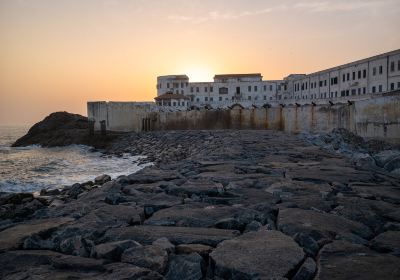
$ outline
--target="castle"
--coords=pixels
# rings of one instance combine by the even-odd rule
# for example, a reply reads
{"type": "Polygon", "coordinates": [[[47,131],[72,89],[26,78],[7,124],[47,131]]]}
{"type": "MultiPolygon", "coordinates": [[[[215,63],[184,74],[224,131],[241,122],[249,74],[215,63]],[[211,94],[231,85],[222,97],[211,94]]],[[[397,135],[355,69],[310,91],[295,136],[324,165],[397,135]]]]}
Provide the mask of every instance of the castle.
{"type": "Polygon", "coordinates": [[[365,97],[366,95],[400,90],[400,49],[394,51],[349,63],[306,75],[307,74],[292,74],[281,80],[263,80],[260,73],[248,74],[214,75],[214,82],[190,82],[188,75],[170,75],[157,77],[157,96],[155,100],[157,105],[172,110],[180,110],[190,108],[206,108],[211,109],[228,108],[235,104],[239,104],[245,108],[258,107],[275,103],[286,104],[295,103],[299,104],[336,102],[342,100],[354,100],[365,97]]]}

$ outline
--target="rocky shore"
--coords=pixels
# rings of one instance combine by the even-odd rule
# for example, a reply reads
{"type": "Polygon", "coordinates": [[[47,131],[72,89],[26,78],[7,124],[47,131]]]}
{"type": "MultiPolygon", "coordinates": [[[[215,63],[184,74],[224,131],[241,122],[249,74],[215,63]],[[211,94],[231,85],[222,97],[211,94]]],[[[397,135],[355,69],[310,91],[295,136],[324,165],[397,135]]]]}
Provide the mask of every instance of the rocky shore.
{"type": "Polygon", "coordinates": [[[304,135],[297,136],[274,131],[227,131],[176,131],[121,135],[106,147],[106,152],[119,154],[126,152],[145,155],[155,165],[113,180],[107,175],[100,176],[91,182],[78,183],[60,190],[43,191],[37,196],[30,194],[1,194],[0,199],[0,279],[339,279],[400,279],[400,178],[396,172],[399,156],[395,146],[354,144],[365,150],[357,151],[349,145],[353,140],[343,136],[340,141],[335,133],[320,136],[304,135]],[[350,157],[346,149],[353,151],[350,157]]]}

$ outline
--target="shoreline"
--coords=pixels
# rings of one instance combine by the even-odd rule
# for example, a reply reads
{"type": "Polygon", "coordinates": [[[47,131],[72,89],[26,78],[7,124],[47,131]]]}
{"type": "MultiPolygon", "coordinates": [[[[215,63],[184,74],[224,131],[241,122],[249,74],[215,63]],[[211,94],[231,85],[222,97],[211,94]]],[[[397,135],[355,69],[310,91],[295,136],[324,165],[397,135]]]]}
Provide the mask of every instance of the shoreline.
{"type": "Polygon", "coordinates": [[[198,279],[219,279],[234,275],[269,277],[297,279],[329,279],[338,273],[351,277],[355,270],[365,278],[372,274],[377,278],[399,277],[400,262],[397,241],[400,235],[400,178],[392,175],[383,167],[372,165],[371,158],[377,163],[394,163],[395,151],[384,159],[379,150],[342,130],[325,135],[290,135],[279,131],[222,130],[218,131],[165,131],[123,135],[109,146],[110,152],[145,152],[155,165],[113,180],[105,176],[99,176],[94,184],[75,184],[63,192],[45,193],[36,198],[28,194],[12,194],[8,197],[0,196],[1,221],[0,226],[0,262],[3,268],[0,277],[9,277],[23,273],[39,276],[48,275],[67,275],[79,278],[118,279],[124,277],[154,279],[172,279],[176,277],[198,279]],[[366,148],[376,152],[361,157],[366,148]],[[353,156],[345,158],[342,154],[353,150],[353,156]]]}

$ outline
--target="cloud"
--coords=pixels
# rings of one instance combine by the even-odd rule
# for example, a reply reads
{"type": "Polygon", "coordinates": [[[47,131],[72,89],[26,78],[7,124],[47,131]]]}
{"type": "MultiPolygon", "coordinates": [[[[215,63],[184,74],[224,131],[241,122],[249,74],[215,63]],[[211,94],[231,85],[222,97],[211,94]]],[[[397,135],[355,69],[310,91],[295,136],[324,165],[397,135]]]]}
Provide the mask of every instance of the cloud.
{"type": "Polygon", "coordinates": [[[346,12],[375,9],[381,7],[387,7],[390,3],[396,4],[396,0],[363,0],[365,1],[358,0],[354,1],[344,0],[327,1],[329,0],[317,0],[313,1],[306,1],[297,3],[292,5],[286,4],[271,7],[267,7],[259,10],[236,12],[227,12],[211,11],[206,14],[198,16],[178,15],[174,14],[167,17],[170,20],[178,22],[183,22],[200,23],[208,21],[229,20],[234,20],[246,17],[262,15],[275,12],[288,11],[299,11],[311,13],[343,12],[346,12]]]}

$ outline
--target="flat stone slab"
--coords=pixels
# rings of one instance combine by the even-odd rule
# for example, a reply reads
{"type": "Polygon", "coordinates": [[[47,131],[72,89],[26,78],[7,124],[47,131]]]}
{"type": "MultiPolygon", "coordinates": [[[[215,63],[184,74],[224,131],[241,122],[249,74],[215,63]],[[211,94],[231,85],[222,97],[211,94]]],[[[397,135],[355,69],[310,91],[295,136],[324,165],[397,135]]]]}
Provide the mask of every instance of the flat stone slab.
{"type": "Polygon", "coordinates": [[[391,280],[400,279],[400,258],[387,254],[381,254],[373,251],[364,246],[353,244],[343,241],[335,241],[324,246],[320,253],[319,268],[319,275],[317,275],[317,279],[325,280],[344,279],[360,279],[367,280],[386,279],[391,280]]]}
{"type": "Polygon", "coordinates": [[[45,233],[47,231],[55,229],[61,226],[69,223],[75,220],[71,218],[56,218],[54,219],[50,219],[36,220],[28,223],[22,224],[17,225],[0,232],[0,252],[8,250],[17,249],[22,246],[24,240],[28,237],[35,234],[45,233]]]}
{"type": "Polygon", "coordinates": [[[299,233],[311,234],[315,240],[320,243],[333,239],[337,233],[350,233],[358,235],[363,238],[367,238],[371,236],[371,230],[363,224],[335,215],[309,210],[305,210],[297,208],[289,208],[285,209],[280,209],[278,217],[278,229],[291,236],[293,236],[299,233]]]}
{"type": "Polygon", "coordinates": [[[167,238],[171,242],[176,245],[181,244],[186,244],[197,243],[211,246],[215,246],[222,241],[236,237],[239,233],[238,231],[209,228],[178,227],[150,226],[142,225],[144,226],[137,226],[118,228],[114,228],[107,231],[104,238],[111,241],[132,239],[144,245],[149,245],[156,240],[163,237],[167,238]]]}
{"type": "Polygon", "coordinates": [[[282,279],[291,275],[304,257],[304,252],[292,238],[278,231],[270,231],[263,229],[259,231],[247,233],[239,237],[222,242],[218,246],[210,255],[211,268],[215,275],[223,279],[282,279]]]}
{"type": "MultiPolygon", "coordinates": [[[[234,218],[237,222],[239,227],[243,228],[249,223],[254,220],[264,223],[267,217],[263,213],[242,207],[234,207],[213,205],[201,203],[192,203],[175,206],[161,210],[155,213],[152,217],[145,221],[146,225],[178,226],[201,227],[212,227],[220,220],[230,218],[234,218]]],[[[219,228],[233,229],[231,228],[225,227],[221,227],[219,228]]]]}

